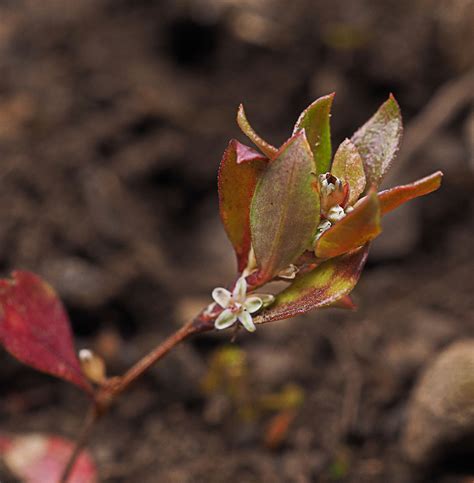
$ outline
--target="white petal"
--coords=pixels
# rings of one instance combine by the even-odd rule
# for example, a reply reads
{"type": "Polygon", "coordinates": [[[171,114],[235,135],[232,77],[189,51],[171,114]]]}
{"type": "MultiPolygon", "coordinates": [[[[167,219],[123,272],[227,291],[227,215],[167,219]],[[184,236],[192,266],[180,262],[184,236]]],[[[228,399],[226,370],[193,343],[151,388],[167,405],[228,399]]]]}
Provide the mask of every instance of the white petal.
{"type": "Polygon", "coordinates": [[[237,281],[233,291],[233,297],[236,302],[238,302],[243,303],[245,300],[247,288],[247,283],[245,277],[240,277],[237,281]]]}
{"type": "Polygon", "coordinates": [[[224,310],[217,318],[214,325],[216,329],[222,330],[227,328],[231,326],[236,322],[237,318],[237,316],[230,310],[224,310]]]}
{"type": "Polygon", "coordinates": [[[318,225],[315,239],[316,241],[321,237],[323,233],[329,229],[332,225],[330,221],[326,220],[325,220],[318,225]]]}
{"type": "Polygon", "coordinates": [[[257,296],[251,296],[249,297],[248,297],[243,305],[247,310],[249,313],[253,313],[257,311],[263,306],[263,302],[261,298],[257,296]]]}
{"type": "Polygon", "coordinates": [[[216,303],[212,302],[207,307],[204,312],[204,315],[209,315],[213,312],[217,305],[216,303]]]}
{"type": "Polygon", "coordinates": [[[263,306],[264,308],[270,306],[275,300],[275,296],[271,294],[258,294],[258,297],[262,300],[263,306]]]}
{"type": "Polygon", "coordinates": [[[291,264],[288,267],[282,270],[278,273],[278,277],[285,279],[291,280],[295,278],[298,271],[298,269],[295,265],[291,264]]]}
{"type": "Polygon", "coordinates": [[[256,329],[255,325],[254,325],[252,317],[248,311],[244,310],[243,311],[239,313],[238,318],[246,330],[250,332],[254,332],[256,329]]]}
{"type": "Polygon", "coordinates": [[[218,287],[220,288],[215,288],[212,293],[212,297],[216,303],[220,305],[222,308],[226,308],[229,306],[231,299],[232,295],[231,294],[228,290],[218,287]]]}
{"type": "Polygon", "coordinates": [[[338,205],[331,207],[327,214],[327,217],[330,222],[334,223],[340,220],[346,216],[346,214],[341,206],[338,205]]]}

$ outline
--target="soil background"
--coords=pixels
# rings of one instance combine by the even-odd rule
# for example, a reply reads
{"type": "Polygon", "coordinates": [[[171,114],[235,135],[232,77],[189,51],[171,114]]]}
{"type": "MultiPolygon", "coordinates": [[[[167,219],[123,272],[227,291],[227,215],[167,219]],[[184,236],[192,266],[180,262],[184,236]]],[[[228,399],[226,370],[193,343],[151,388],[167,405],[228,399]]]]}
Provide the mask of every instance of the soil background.
{"type": "MultiPolygon", "coordinates": [[[[397,169],[386,184],[407,182],[441,168],[446,173],[441,190],[386,218],[384,234],[373,248],[368,265],[354,294],[360,308],[355,313],[329,310],[259,328],[255,335],[239,334],[235,344],[245,351],[248,367],[245,385],[256,394],[276,393],[291,382],[304,390],[304,400],[276,449],[263,444],[272,413],[244,419],[231,397],[203,392],[201,384],[215,350],[230,342],[228,334],[205,334],[184,345],[141,380],[100,425],[90,445],[103,482],[351,482],[472,481],[474,466],[467,458],[453,466],[434,460],[423,471],[408,464],[400,443],[412,389],[425,365],[449,343],[474,335],[473,260],[474,120],[473,85],[461,81],[474,67],[474,2],[470,0],[354,0],[350,1],[270,0],[1,0],[0,5],[0,268],[5,277],[15,267],[39,272],[58,290],[69,312],[79,348],[89,346],[105,357],[111,374],[120,373],[208,302],[211,289],[232,279],[235,261],[217,214],[216,173],[220,157],[230,137],[245,141],[234,122],[237,105],[243,101],[253,126],[276,146],[285,141],[297,116],[315,97],[337,91],[332,120],[335,146],[362,124],[393,91],[404,112],[406,134],[397,169]]],[[[2,431],[57,433],[71,438],[79,427],[87,401],[75,388],[30,370],[0,352],[0,423],[2,431]]]]}

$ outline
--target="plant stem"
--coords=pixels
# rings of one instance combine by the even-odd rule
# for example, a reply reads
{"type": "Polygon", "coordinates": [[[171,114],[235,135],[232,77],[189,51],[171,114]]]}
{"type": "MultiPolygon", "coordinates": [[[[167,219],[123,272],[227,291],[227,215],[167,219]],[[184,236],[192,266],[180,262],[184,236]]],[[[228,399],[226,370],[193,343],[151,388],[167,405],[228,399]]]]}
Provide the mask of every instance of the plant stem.
{"type": "Polygon", "coordinates": [[[99,416],[97,411],[95,405],[92,405],[88,411],[85,418],[80,432],[75,442],[75,446],[64,469],[60,479],[58,483],[67,483],[76,462],[88,440],[96,422],[99,416]]]}
{"type": "Polygon", "coordinates": [[[123,392],[137,379],[141,376],[153,365],[177,345],[184,340],[195,333],[203,331],[203,328],[198,326],[192,321],[182,327],[177,331],[171,335],[164,341],[130,368],[117,382],[111,389],[111,395],[113,399],[123,392]]]}
{"type": "Polygon", "coordinates": [[[94,404],[87,414],[82,429],[77,438],[75,447],[65,467],[59,483],[66,483],[70,475],[76,461],[87,442],[94,426],[98,419],[106,413],[114,400],[153,365],[181,342],[194,334],[206,331],[213,328],[213,319],[202,318],[201,314],[172,334],[164,341],[142,358],[135,364],[122,376],[109,379],[106,383],[97,390],[95,397],[94,404]]]}

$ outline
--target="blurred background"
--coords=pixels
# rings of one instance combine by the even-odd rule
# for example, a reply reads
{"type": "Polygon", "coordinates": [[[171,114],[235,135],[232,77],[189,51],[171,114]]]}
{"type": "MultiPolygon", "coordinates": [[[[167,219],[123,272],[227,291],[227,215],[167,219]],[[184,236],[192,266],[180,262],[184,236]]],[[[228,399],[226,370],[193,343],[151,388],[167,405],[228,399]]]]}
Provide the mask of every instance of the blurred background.
{"type": "MultiPolygon", "coordinates": [[[[90,446],[103,482],[205,482],[416,481],[415,476],[433,481],[470,481],[474,468],[450,464],[429,454],[421,455],[423,471],[408,464],[403,440],[413,387],[426,364],[451,342],[474,336],[473,262],[474,118],[474,0],[291,0],[1,0],[0,5],[0,266],[4,277],[15,267],[39,272],[58,290],[69,312],[79,348],[91,347],[106,359],[111,374],[118,374],[207,303],[211,289],[227,283],[235,273],[234,256],[218,219],[216,181],[217,165],[230,137],[246,142],[235,124],[236,107],[243,101],[253,127],[275,146],[285,142],[300,111],[318,96],[337,91],[332,118],[334,145],[349,137],[393,91],[401,106],[406,128],[401,154],[385,186],[407,182],[441,169],[446,173],[441,191],[408,205],[385,220],[385,232],[375,245],[355,295],[360,309],[355,313],[325,311],[260,328],[254,337],[240,336],[232,351],[228,334],[206,334],[184,345],[135,386],[102,423],[90,446]]],[[[87,402],[75,388],[29,370],[0,352],[0,428],[7,431],[55,433],[71,437],[78,428],[87,402]]]]}

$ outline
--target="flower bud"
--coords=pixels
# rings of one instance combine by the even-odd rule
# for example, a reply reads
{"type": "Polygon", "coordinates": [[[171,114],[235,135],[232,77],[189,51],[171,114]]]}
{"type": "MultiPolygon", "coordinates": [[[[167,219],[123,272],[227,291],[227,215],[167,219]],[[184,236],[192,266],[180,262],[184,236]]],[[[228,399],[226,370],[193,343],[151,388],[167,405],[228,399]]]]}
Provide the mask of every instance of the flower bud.
{"type": "Polygon", "coordinates": [[[93,382],[97,384],[101,384],[105,381],[106,377],[106,371],[105,364],[102,358],[88,349],[81,349],[79,352],[79,358],[81,365],[82,370],[88,379],[93,382]]]}
{"type": "Polygon", "coordinates": [[[342,206],[346,201],[348,193],[348,185],[336,177],[329,173],[326,173],[319,176],[318,180],[319,182],[319,187],[321,208],[321,212],[325,217],[331,208],[338,205],[342,206]]]}

